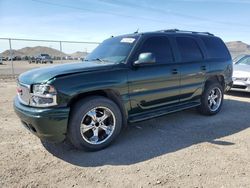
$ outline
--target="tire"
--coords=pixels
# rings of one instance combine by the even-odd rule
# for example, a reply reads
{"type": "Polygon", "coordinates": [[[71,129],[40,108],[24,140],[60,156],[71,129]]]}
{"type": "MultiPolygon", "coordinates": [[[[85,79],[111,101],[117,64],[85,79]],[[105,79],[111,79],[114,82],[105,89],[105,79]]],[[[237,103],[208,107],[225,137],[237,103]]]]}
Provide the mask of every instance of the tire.
{"type": "Polygon", "coordinates": [[[208,115],[214,115],[218,113],[220,111],[223,104],[224,95],[224,91],[223,88],[220,83],[216,82],[211,82],[207,84],[206,84],[205,88],[201,97],[201,104],[198,108],[198,109],[201,114],[208,115]],[[212,94],[213,92],[214,90],[214,94],[212,94]],[[214,99],[214,103],[213,101],[214,99]]]}
{"type": "Polygon", "coordinates": [[[81,100],[76,103],[73,108],[71,112],[68,128],[68,132],[67,137],[70,142],[77,148],[82,150],[93,151],[101,150],[111,144],[119,134],[121,130],[122,126],[122,115],[120,110],[118,106],[112,101],[104,97],[98,96],[93,96],[81,100]],[[98,121],[102,119],[106,113],[107,118],[102,121],[98,121]]]}

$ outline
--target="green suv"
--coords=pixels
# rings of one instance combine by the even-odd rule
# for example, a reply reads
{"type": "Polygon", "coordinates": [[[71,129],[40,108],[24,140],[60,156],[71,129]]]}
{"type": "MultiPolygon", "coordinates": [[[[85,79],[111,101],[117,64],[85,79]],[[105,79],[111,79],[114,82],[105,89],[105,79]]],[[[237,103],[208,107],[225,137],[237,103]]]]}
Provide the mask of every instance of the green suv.
{"type": "Polygon", "coordinates": [[[61,142],[67,138],[78,149],[99,150],[107,146],[118,136],[120,132],[128,123],[140,121],[193,107],[197,107],[202,114],[213,115],[220,111],[223,101],[224,91],[230,89],[232,82],[232,60],[229,52],[222,40],[209,33],[174,30],[163,30],[161,31],[129,34],[110,38],[103,42],[80,63],[72,63],[31,70],[20,75],[18,79],[18,93],[14,101],[14,107],[17,114],[26,128],[41,139],[54,142],[61,142]]]}

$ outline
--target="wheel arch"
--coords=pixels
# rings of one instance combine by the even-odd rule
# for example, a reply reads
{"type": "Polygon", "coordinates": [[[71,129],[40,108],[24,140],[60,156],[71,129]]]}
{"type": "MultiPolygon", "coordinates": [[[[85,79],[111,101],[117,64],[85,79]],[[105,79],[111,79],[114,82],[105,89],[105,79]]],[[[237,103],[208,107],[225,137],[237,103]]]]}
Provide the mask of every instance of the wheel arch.
{"type": "Polygon", "coordinates": [[[75,96],[69,101],[68,106],[72,108],[78,101],[88,97],[95,96],[102,96],[107,98],[111,100],[116,103],[116,104],[119,108],[121,110],[123,126],[127,126],[127,122],[128,116],[127,110],[126,110],[122,100],[122,98],[119,92],[115,90],[111,89],[105,89],[101,90],[97,90],[81,93],[75,96]]]}
{"type": "Polygon", "coordinates": [[[208,86],[206,85],[214,82],[216,82],[220,83],[224,90],[225,86],[225,80],[223,75],[212,75],[214,76],[209,76],[205,82],[204,87],[208,86]]]}

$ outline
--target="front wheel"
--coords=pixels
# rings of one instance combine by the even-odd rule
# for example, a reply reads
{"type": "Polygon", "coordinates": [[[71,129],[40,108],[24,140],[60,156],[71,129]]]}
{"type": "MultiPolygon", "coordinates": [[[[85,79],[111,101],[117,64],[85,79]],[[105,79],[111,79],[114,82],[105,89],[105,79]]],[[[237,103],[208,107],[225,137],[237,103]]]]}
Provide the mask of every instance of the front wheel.
{"type": "Polygon", "coordinates": [[[68,132],[68,137],[72,144],[79,149],[89,150],[94,151],[102,149],[106,147],[117,137],[121,130],[122,124],[122,116],[119,107],[112,101],[104,97],[97,96],[93,96],[79,101],[73,108],[70,119],[69,123],[68,132]]]}
{"type": "Polygon", "coordinates": [[[220,83],[216,82],[212,83],[209,83],[207,84],[201,97],[201,104],[198,108],[201,113],[205,115],[214,115],[218,113],[221,109],[223,102],[224,97],[224,93],[223,88],[220,83]]]}

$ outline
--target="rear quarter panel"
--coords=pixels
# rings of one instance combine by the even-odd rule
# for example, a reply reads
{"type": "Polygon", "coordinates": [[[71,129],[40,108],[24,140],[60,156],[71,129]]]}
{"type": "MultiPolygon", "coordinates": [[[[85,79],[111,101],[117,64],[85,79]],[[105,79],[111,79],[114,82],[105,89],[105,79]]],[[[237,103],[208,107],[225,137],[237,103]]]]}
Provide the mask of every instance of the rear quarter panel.
{"type": "Polygon", "coordinates": [[[228,60],[218,59],[216,60],[211,61],[207,64],[209,64],[209,68],[207,74],[207,79],[212,76],[223,76],[226,85],[230,84],[232,81],[232,70],[233,72],[232,60],[230,59],[228,60]]]}

